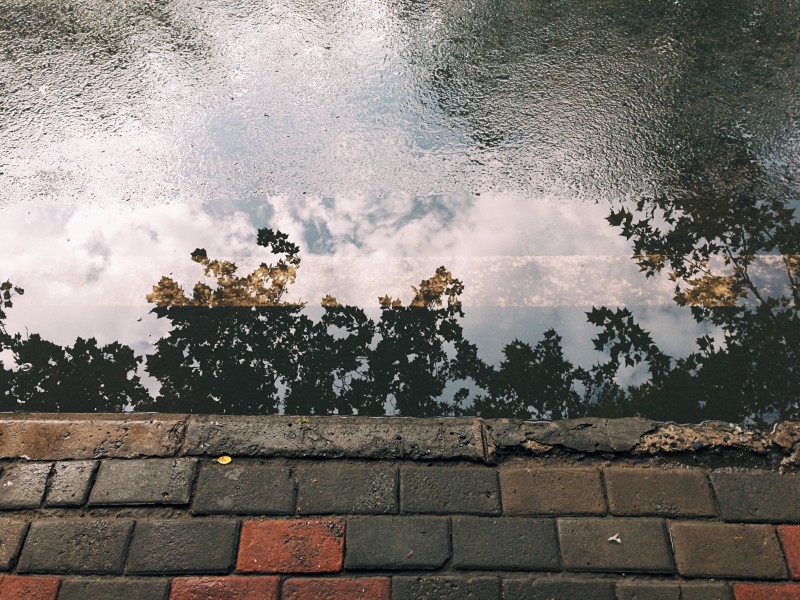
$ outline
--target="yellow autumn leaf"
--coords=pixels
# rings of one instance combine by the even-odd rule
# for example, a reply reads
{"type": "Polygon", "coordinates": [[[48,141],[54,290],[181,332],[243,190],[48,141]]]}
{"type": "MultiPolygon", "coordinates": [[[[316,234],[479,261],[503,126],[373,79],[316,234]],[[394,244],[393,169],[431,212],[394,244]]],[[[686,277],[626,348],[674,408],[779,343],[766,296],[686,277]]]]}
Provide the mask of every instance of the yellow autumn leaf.
{"type": "Polygon", "coordinates": [[[232,458],[230,456],[224,455],[219,457],[216,461],[217,462],[222,465],[226,465],[232,462],[232,458]]]}

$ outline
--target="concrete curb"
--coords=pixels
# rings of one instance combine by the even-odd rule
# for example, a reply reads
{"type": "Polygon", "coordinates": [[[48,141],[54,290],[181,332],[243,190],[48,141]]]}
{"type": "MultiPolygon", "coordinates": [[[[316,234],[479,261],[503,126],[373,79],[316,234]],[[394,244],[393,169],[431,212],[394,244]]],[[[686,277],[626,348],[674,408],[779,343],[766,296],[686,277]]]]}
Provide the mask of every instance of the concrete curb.
{"type": "Polygon", "coordinates": [[[157,414],[98,414],[6,413],[0,416],[0,459],[58,460],[71,459],[234,455],[260,457],[316,458],[333,457],[369,459],[464,460],[491,463],[506,455],[546,455],[557,453],[646,456],[733,451],[780,459],[783,466],[800,466],[800,422],[779,422],[769,431],[750,429],[733,424],[718,422],[689,425],[656,422],[640,418],[608,419],[578,419],[549,422],[532,422],[504,419],[450,418],[246,416],[204,416],[157,414]]]}

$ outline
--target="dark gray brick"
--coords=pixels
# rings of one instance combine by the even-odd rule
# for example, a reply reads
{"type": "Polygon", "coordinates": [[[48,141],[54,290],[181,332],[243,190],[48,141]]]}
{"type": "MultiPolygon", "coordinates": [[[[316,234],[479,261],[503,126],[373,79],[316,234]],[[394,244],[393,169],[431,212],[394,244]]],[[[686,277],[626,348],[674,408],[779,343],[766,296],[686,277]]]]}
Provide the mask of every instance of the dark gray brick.
{"type": "Polygon", "coordinates": [[[501,583],[499,579],[494,577],[395,577],[392,581],[392,600],[501,600],[501,583]]]}
{"type": "Polygon", "coordinates": [[[46,488],[47,479],[52,467],[52,463],[26,462],[5,467],[0,478],[0,509],[21,509],[38,508],[41,504],[46,488]]]}
{"type": "Polygon", "coordinates": [[[558,519],[558,528],[563,562],[566,570],[583,571],[635,572],[673,572],[671,554],[663,522],[657,519],[628,519],[624,518],[608,519],[587,518],[581,519],[558,519]],[[620,543],[613,541],[614,536],[619,536],[620,543]]]}
{"type": "Polygon", "coordinates": [[[756,473],[727,473],[719,472],[711,474],[711,480],[715,490],[722,516],[726,521],[749,522],[759,522],[800,523],[800,474],[756,473]]]}
{"type": "Polygon", "coordinates": [[[690,516],[695,517],[712,516],[716,514],[709,484],[705,472],[700,469],[671,469],[611,468],[604,472],[611,514],[630,516],[690,516]]]}
{"type": "Polygon", "coordinates": [[[6,571],[10,569],[17,557],[23,538],[28,527],[28,522],[20,520],[7,518],[0,518],[0,571],[6,571]]]}
{"type": "Polygon", "coordinates": [[[681,600],[734,600],[729,586],[725,583],[681,583],[681,600]]]}
{"type": "Polygon", "coordinates": [[[169,592],[169,579],[134,579],[114,580],[92,579],[66,579],[61,582],[58,600],[166,600],[169,592]]]}
{"type": "Polygon", "coordinates": [[[427,517],[356,517],[348,520],[346,530],[346,547],[345,564],[346,568],[381,569],[418,569],[439,568],[446,562],[450,555],[449,524],[447,518],[427,517]]]}
{"type": "Polygon", "coordinates": [[[646,582],[636,582],[628,581],[617,583],[617,600],[681,600],[681,590],[679,585],[674,583],[646,582]]]}
{"type": "Polygon", "coordinates": [[[216,463],[208,462],[202,465],[192,505],[192,512],[199,514],[259,514],[268,515],[291,514],[294,509],[294,486],[289,468],[246,462],[239,464],[220,465],[216,463]]]}
{"type": "Polygon", "coordinates": [[[340,465],[334,462],[331,463],[318,463],[302,467],[299,471],[297,509],[300,514],[346,514],[350,513],[367,514],[381,514],[396,513],[398,509],[397,496],[398,477],[396,468],[340,465]]]}
{"type": "Polygon", "coordinates": [[[56,463],[49,483],[45,506],[52,507],[80,506],[84,504],[88,496],[92,478],[98,465],[98,461],[62,461],[56,463]]]}
{"type": "Polygon", "coordinates": [[[614,582],[604,580],[576,580],[556,578],[543,578],[539,579],[508,579],[503,582],[503,600],[615,600],[614,582]]]}
{"type": "Polygon", "coordinates": [[[715,577],[780,579],[787,577],[787,569],[774,527],[766,525],[747,525],[707,522],[670,522],[670,528],[678,573],[691,577],[715,577]]]}
{"type": "Polygon", "coordinates": [[[516,518],[452,517],[453,566],[462,569],[505,570],[559,570],[559,557],[555,521],[551,519],[516,518]]]}
{"type": "Polygon", "coordinates": [[[199,520],[189,521],[166,521],[138,522],[131,541],[127,562],[127,570],[131,573],[155,574],[182,573],[220,573],[228,571],[234,562],[239,528],[239,521],[211,519],[199,520]]]}
{"type": "Polygon", "coordinates": [[[606,513],[606,504],[599,469],[551,468],[519,468],[500,469],[500,476],[504,513],[508,515],[548,515],[557,516],[580,515],[602,515],[606,513]]]}
{"type": "Polygon", "coordinates": [[[402,468],[400,472],[400,503],[402,512],[440,514],[452,514],[456,513],[493,515],[500,514],[500,500],[499,487],[496,470],[492,468],[468,467],[433,467],[414,467],[402,468]]]}
{"type": "Polygon", "coordinates": [[[118,574],[122,569],[129,537],[133,522],[125,520],[113,521],[84,521],[49,520],[32,522],[16,569],[23,573],[118,574]]]}
{"type": "Polygon", "coordinates": [[[177,504],[186,504],[189,500],[196,459],[143,459],[141,460],[114,460],[102,461],[89,500],[89,505],[177,504]]]}

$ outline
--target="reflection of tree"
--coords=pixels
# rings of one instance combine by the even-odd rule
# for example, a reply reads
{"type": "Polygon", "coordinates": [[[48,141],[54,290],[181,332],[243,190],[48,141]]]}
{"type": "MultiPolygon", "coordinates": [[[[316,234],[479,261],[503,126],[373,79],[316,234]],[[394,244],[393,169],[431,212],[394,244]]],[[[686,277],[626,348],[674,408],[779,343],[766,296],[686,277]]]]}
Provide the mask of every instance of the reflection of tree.
{"type": "Polygon", "coordinates": [[[0,368],[1,409],[93,411],[119,411],[126,408],[180,412],[261,414],[282,411],[297,414],[345,414],[431,416],[443,414],[555,419],[588,415],[615,417],[637,414],[659,419],[698,421],[709,418],[760,423],[800,416],[800,322],[797,297],[798,233],[793,213],[768,207],[750,219],[730,220],[730,228],[756,229],[753,235],[718,227],[701,229],[704,221],[663,216],[670,204],[649,207],[663,214],[656,222],[644,202],[635,211],[615,211],[608,219],[633,241],[637,260],[649,276],[666,270],[676,284],[676,301],[688,305],[697,320],[718,327],[719,334],[697,339],[697,351],[678,359],[663,352],[629,309],[601,307],[587,313],[589,322],[600,329],[593,343],[606,359],[589,369],[577,367],[564,357],[560,337],[552,328],[533,346],[517,339],[504,347],[504,359],[497,368],[486,365],[478,356],[476,346],[463,337],[462,283],[443,267],[416,287],[409,305],[389,296],[380,297],[380,319],[371,320],[361,308],[341,305],[332,296],[323,297],[321,318],[308,317],[302,304],[283,300],[300,266],[299,249],[281,233],[260,229],[257,242],[278,258],[273,264],[262,263],[251,273],[239,277],[234,262],[212,260],[199,248],[191,256],[216,284],[197,283],[189,296],[176,281],[163,277],[148,296],[158,317],[168,319],[173,327],[146,359],[146,370],[162,384],[157,398],[149,398],[136,373],[143,359],[119,343],[99,346],[94,338],[63,347],[35,335],[10,335],[4,327],[5,309],[12,307],[12,295],[23,291],[7,282],[0,286],[0,350],[12,353],[14,369],[0,368]],[[785,280],[782,287],[754,275],[755,256],[771,253],[785,280]],[[646,368],[650,379],[639,385],[621,386],[619,373],[630,368],[646,368]],[[676,235],[681,243],[670,244],[663,238],[676,235]]]}
{"type": "Polygon", "coordinates": [[[370,357],[369,383],[376,401],[390,400],[393,409],[404,415],[436,415],[448,411],[448,406],[465,401],[470,392],[464,385],[469,378],[475,378],[485,367],[477,356],[477,346],[465,340],[459,319],[463,314],[459,297],[464,285],[443,267],[439,267],[433,277],[422,281],[419,286],[413,288],[415,295],[409,305],[404,308],[399,300],[386,296],[379,299],[382,309],[381,319],[377,325],[378,342],[370,357]],[[448,384],[461,385],[450,401],[442,397],[448,384]]]}
{"type": "MultiPolygon", "coordinates": [[[[433,277],[421,282],[410,305],[404,308],[399,299],[381,298],[382,313],[378,324],[368,318],[361,308],[341,305],[329,295],[322,300],[323,316],[316,322],[302,312],[302,306],[280,301],[295,277],[300,263],[296,248],[283,234],[262,228],[257,242],[281,257],[275,265],[263,263],[251,274],[236,278],[237,266],[230,262],[209,260],[204,250],[196,250],[192,256],[217,283],[214,288],[202,283],[195,285],[191,299],[172,279],[163,278],[148,297],[157,315],[172,321],[171,333],[156,343],[156,353],[148,357],[147,370],[163,384],[156,406],[159,410],[176,411],[261,413],[277,411],[281,395],[286,412],[294,413],[384,414],[387,405],[403,415],[439,415],[443,410],[441,396],[449,383],[471,377],[480,366],[475,346],[465,341],[457,317],[462,316],[459,298],[464,286],[442,267],[433,277]]],[[[456,392],[457,399],[465,399],[466,390],[456,392]]]]}
{"type": "Polygon", "coordinates": [[[584,376],[583,371],[576,368],[564,357],[560,337],[553,329],[544,332],[543,339],[533,347],[516,339],[504,347],[504,358],[497,371],[490,371],[485,383],[488,394],[475,400],[474,412],[485,417],[500,417],[550,419],[559,419],[575,416],[582,412],[582,400],[575,386],[584,376]]]}
{"type": "Polygon", "coordinates": [[[590,321],[603,328],[598,347],[610,349],[612,359],[603,367],[610,374],[618,368],[620,356],[630,365],[646,362],[651,370],[651,381],[632,390],[625,399],[600,395],[600,405],[623,405],[614,410],[624,412],[634,408],[656,418],[675,413],[676,403],[695,403],[684,408],[689,420],[704,414],[737,422],[749,418],[761,423],[778,417],[795,419],[800,413],[800,224],[796,218],[797,202],[774,199],[766,200],[734,194],[704,203],[695,198],[654,198],[639,201],[634,209],[613,210],[608,220],[633,242],[634,258],[648,278],[666,271],[675,285],[675,300],[679,305],[690,306],[695,320],[719,327],[722,335],[722,344],[707,336],[698,340],[698,350],[683,359],[672,359],[661,352],[627,314],[624,319],[604,308],[590,313],[590,321]]]}
{"type": "Polygon", "coordinates": [[[126,408],[146,408],[149,398],[135,372],[142,359],[135,356],[132,349],[116,342],[100,347],[94,338],[86,340],[79,337],[72,346],[61,346],[43,339],[37,333],[24,337],[7,333],[2,321],[6,316],[2,309],[12,307],[12,289],[21,295],[22,291],[7,282],[0,285],[2,296],[0,303],[0,350],[10,350],[17,368],[13,369],[0,368],[0,410],[92,412],[96,411],[119,412],[126,408]]]}

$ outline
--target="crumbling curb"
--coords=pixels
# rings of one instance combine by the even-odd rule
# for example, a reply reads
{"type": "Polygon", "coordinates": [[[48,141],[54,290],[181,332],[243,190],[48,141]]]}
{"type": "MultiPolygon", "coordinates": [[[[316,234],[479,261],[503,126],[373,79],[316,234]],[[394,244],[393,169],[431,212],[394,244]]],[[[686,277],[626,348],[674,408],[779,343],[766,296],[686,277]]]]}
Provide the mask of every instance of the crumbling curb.
{"type": "Polygon", "coordinates": [[[545,456],[555,453],[563,454],[646,457],[709,452],[743,452],[772,459],[777,455],[783,466],[800,466],[800,422],[779,422],[769,432],[721,422],[686,425],[662,423],[640,418],[610,419],[578,419],[548,422],[533,422],[505,419],[449,418],[237,416],[202,416],[155,414],[40,414],[6,413],[0,418],[0,459],[60,460],[67,459],[235,455],[255,457],[393,459],[416,460],[468,460],[491,464],[508,455],[545,456]]]}

